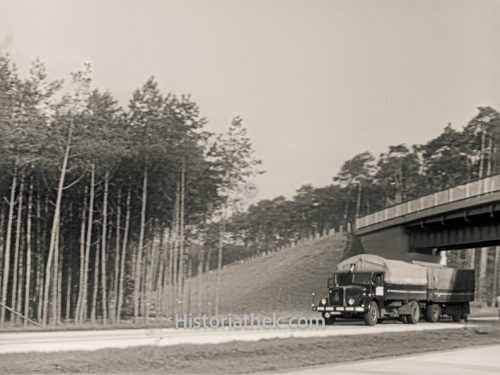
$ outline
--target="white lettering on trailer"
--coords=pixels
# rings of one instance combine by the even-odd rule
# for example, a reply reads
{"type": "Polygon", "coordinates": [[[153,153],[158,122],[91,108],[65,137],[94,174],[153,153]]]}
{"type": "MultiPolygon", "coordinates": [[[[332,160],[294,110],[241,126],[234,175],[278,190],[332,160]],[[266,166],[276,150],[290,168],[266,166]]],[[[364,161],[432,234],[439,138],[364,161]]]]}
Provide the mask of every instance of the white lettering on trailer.
{"type": "Polygon", "coordinates": [[[388,290],[389,293],[412,293],[425,294],[428,292],[424,291],[418,291],[402,290],[388,290]]]}

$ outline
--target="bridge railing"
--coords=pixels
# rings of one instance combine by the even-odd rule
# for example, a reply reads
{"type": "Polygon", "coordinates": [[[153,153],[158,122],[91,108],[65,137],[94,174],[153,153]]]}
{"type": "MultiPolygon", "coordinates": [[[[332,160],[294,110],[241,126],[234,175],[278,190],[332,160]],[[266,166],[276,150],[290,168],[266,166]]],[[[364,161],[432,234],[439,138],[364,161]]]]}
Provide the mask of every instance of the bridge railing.
{"type": "Polygon", "coordinates": [[[385,209],[357,219],[356,222],[356,228],[358,229],[408,214],[439,206],[445,204],[493,192],[500,191],[500,174],[482,179],[474,181],[437,192],[412,200],[389,207],[385,209]]]}

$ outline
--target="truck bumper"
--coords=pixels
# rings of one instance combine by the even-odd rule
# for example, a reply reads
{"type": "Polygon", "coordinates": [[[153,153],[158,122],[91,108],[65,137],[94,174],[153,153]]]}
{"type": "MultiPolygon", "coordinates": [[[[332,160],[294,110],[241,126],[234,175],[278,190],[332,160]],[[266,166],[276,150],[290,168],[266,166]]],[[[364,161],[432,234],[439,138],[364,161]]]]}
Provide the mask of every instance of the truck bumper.
{"type": "Polygon", "coordinates": [[[347,312],[365,312],[365,308],[363,307],[343,306],[334,306],[336,307],[330,306],[316,306],[318,307],[313,307],[313,311],[324,312],[340,312],[338,313],[347,312]]]}

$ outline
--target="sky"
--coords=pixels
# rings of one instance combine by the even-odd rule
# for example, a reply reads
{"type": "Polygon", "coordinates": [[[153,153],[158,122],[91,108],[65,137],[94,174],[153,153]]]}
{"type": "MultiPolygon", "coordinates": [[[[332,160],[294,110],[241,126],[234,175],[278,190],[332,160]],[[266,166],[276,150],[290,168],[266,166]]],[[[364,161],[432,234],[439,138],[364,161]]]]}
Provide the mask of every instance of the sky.
{"type": "Polygon", "coordinates": [[[8,53],[24,75],[37,56],[47,65],[50,78],[67,78],[85,62],[92,62],[95,86],[110,90],[124,107],[133,92],[153,74],[165,93],[190,94],[208,121],[208,131],[224,132],[234,116],[241,115],[266,173],[252,180],[258,188],[257,200],[283,195],[290,198],[302,184],[323,186],[331,183],[344,161],[363,151],[370,151],[377,156],[391,145],[424,143],[437,136],[449,122],[456,128],[464,126],[477,112],[477,106],[500,107],[500,0],[410,0],[183,0],[99,0],[74,1],[70,0],[0,0],[0,53],[8,53]]]}

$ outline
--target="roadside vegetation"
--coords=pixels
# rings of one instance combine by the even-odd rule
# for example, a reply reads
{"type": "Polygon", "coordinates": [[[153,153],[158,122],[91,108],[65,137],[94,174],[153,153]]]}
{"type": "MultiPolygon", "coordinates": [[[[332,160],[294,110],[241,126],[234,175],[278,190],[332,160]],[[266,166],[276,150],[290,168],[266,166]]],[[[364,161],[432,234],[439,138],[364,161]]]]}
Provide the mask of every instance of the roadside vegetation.
{"type": "Polygon", "coordinates": [[[128,349],[110,349],[87,352],[74,352],[11,354],[0,355],[0,373],[20,374],[37,373],[106,373],[119,374],[140,373],[175,374],[186,373],[209,374],[269,372],[367,359],[406,355],[482,345],[500,344],[500,324],[457,329],[403,333],[386,333],[374,335],[348,336],[339,336],[323,338],[299,338],[264,340],[256,342],[233,342],[222,344],[194,345],[182,345],[167,347],[136,347],[128,349]]]}

